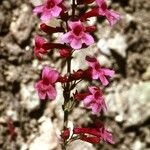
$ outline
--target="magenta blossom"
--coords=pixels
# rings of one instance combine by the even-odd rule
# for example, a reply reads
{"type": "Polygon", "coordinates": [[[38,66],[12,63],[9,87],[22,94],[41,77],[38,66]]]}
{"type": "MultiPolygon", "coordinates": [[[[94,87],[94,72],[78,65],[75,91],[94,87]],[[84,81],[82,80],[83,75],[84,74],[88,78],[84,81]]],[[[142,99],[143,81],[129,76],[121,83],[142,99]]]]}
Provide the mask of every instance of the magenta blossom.
{"type": "Polygon", "coordinates": [[[55,84],[59,76],[59,73],[55,70],[53,70],[53,69],[46,66],[46,68],[45,66],[42,72],[42,79],[35,84],[35,88],[38,92],[38,96],[39,94],[40,99],[44,100],[46,97],[47,95],[48,97],[48,98],[52,100],[56,98],[57,93],[55,87],[54,89],[54,84],[55,84]]]}
{"type": "Polygon", "coordinates": [[[94,114],[98,114],[103,110],[104,112],[107,108],[104,100],[102,91],[98,88],[98,87],[92,86],[88,88],[89,92],[90,92],[89,95],[86,96],[83,101],[85,106],[92,109],[92,111],[94,114]]]}
{"type": "Polygon", "coordinates": [[[106,77],[105,76],[113,77],[111,76],[113,76],[115,72],[112,70],[105,68],[101,68],[100,64],[99,63],[95,57],[92,57],[86,56],[86,60],[88,64],[90,67],[91,72],[92,74],[92,78],[95,79],[101,79],[99,80],[103,83],[102,84],[106,86],[106,84],[107,86],[109,82],[108,81],[106,77]]]}
{"type": "Polygon", "coordinates": [[[63,35],[62,34],[61,41],[64,43],[70,44],[73,49],[78,49],[82,48],[82,44],[86,44],[88,46],[94,43],[94,39],[93,38],[90,34],[86,33],[86,27],[84,27],[82,23],[80,22],[82,21],[70,21],[68,22],[69,28],[72,30],[68,32],[63,35]]]}
{"type": "Polygon", "coordinates": [[[96,2],[99,7],[98,11],[99,13],[99,15],[105,16],[109,22],[110,26],[112,26],[120,19],[120,15],[116,12],[108,9],[107,5],[105,0],[96,0],[96,2]]]}
{"type": "Polygon", "coordinates": [[[42,16],[40,17],[42,21],[47,21],[51,19],[59,16],[62,10],[62,8],[57,4],[59,4],[63,1],[61,0],[45,0],[44,4],[42,5],[40,5],[35,8],[34,8],[33,12],[36,14],[40,14],[42,16]]]}
{"type": "Polygon", "coordinates": [[[39,59],[41,59],[43,54],[47,53],[47,50],[43,49],[42,47],[44,43],[46,43],[45,39],[39,36],[36,36],[35,39],[35,45],[34,52],[35,56],[39,59]]]}

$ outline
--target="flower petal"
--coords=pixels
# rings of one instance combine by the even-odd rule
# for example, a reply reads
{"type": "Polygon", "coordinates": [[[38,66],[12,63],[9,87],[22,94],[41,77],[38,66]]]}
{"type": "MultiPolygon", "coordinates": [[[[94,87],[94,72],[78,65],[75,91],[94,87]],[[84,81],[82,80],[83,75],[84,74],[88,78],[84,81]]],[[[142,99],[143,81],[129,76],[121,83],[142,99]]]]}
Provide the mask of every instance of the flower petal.
{"type": "Polygon", "coordinates": [[[96,103],[91,105],[92,111],[93,113],[98,115],[100,113],[101,109],[102,108],[98,106],[100,105],[97,105],[96,103]]]}
{"type": "Polygon", "coordinates": [[[56,5],[61,3],[63,1],[61,0],[53,0],[56,5]]]}
{"type": "Polygon", "coordinates": [[[77,39],[73,39],[71,42],[71,44],[70,44],[73,49],[80,49],[82,46],[82,41],[77,39]]]}
{"type": "Polygon", "coordinates": [[[104,86],[108,85],[109,82],[108,81],[104,75],[100,74],[99,77],[99,78],[104,86]]]}
{"type": "Polygon", "coordinates": [[[43,12],[43,10],[44,6],[42,5],[40,5],[38,6],[33,9],[33,13],[38,14],[43,12]]]}
{"type": "Polygon", "coordinates": [[[71,31],[69,32],[68,32],[62,35],[60,39],[60,42],[66,43],[70,43],[70,42],[72,39],[71,31]]]}
{"type": "Polygon", "coordinates": [[[48,78],[50,70],[52,70],[47,66],[45,66],[42,71],[42,80],[44,78],[48,78]]]}
{"type": "Polygon", "coordinates": [[[82,24],[80,20],[78,21],[68,21],[68,24],[69,28],[73,30],[74,28],[78,26],[82,26],[82,24]]]}
{"type": "Polygon", "coordinates": [[[95,57],[87,56],[86,57],[86,61],[90,67],[94,68],[96,64],[97,66],[99,63],[95,57]]]}
{"type": "Polygon", "coordinates": [[[93,96],[98,90],[98,88],[94,86],[90,86],[89,88],[88,86],[88,89],[93,96]]]}
{"type": "Polygon", "coordinates": [[[96,0],[97,5],[100,6],[104,3],[105,3],[105,0],[96,0]]]}
{"type": "Polygon", "coordinates": [[[53,18],[53,17],[50,10],[48,11],[44,11],[41,16],[42,17],[40,17],[42,21],[47,21],[53,18]]]}
{"type": "Polygon", "coordinates": [[[104,68],[101,68],[101,71],[104,72],[104,75],[112,77],[113,75],[114,77],[115,72],[116,71],[104,68]]]}
{"type": "Polygon", "coordinates": [[[110,26],[112,26],[117,23],[117,22],[120,18],[120,16],[117,12],[110,10],[109,10],[105,13],[106,15],[106,17],[109,22],[110,26]]]}
{"type": "Polygon", "coordinates": [[[47,92],[48,97],[50,100],[54,100],[56,98],[57,92],[55,88],[53,86],[49,85],[49,88],[47,92]]]}
{"type": "Polygon", "coordinates": [[[82,42],[86,44],[87,45],[92,45],[94,42],[94,38],[90,35],[86,33],[85,32],[83,39],[82,37],[82,42]]]}
{"type": "Polygon", "coordinates": [[[62,8],[61,8],[57,6],[56,6],[52,8],[51,11],[51,15],[55,17],[58,17],[59,16],[61,11],[62,11],[62,8]]]}
{"type": "Polygon", "coordinates": [[[93,99],[93,96],[91,95],[87,96],[86,97],[83,101],[84,105],[87,107],[89,107],[90,104],[93,99]]]}
{"type": "Polygon", "coordinates": [[[43,92],[42,89],[42,81],[38,81],[35,85],[34,87],[38,93],[40,99],[44,100],[46,97],[46,92],[43,92]]]}
{"type": "Polygon", "coordinates": [[[36,36],[35,39],[35,45],[37,48],[41,48],[42,44],[45,42],[46,42],[44,38],[39,36],[36,36]]]}

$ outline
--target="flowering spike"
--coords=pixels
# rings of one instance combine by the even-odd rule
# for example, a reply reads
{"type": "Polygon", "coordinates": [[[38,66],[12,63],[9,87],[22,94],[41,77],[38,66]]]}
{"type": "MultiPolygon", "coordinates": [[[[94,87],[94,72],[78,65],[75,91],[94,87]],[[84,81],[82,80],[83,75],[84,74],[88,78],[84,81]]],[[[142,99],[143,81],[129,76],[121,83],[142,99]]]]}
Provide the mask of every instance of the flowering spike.
{"type": "MultiPolygon", "coordinates": [[[[86,61],[89,67],[85,70],[80,69],[80,68],[76,71],[73,70],[71,63],[74,55],[73,54],[75,50],[77,50],[88,47],[94,43],[94,39],[91,35],[96,29],[96,25],[86,26],[88,18],[96,16],[104,16],[108,21],[111,27],[121,18],[119,14],[109,9],[107,5],[105,0],[72,0],[71,7],[65,7],[65,1],[61,0],[44,0],[43,4],[36,7],[33,11],[35,14],[39,15],[42,21],[48,21],[52,20],[52,24],[55,23],[55,27],[48,26],[45,22],[40,25],[40,29],[46,33],[50,35],[56,33],[61,32],[59,42],[61,43],[54,43],[48,42],[43,38],[38,35],[35,39],[35,44],[34,53],[37,58],[41,59],[44,54],[53,49],[59,49],[56,52],[60,54],[55,60],[57,61],[58,59],[65,58],[62,63],[66,65],[65,69],[60,68],[58,69],[62,70],[64,75],[59,74],[57,71],[47,66],[44,67],[42,71],[42,76],[40,80],[35,84],[35,88],[38,94],[40,99],[44,100],[47,98],[51,100],[55,100],[57,93],[55,86],[58,82],[62,85],[64,101],[62,108],[64,112],[63,130],[60,135],[62,139],[61,141],[62,149],[67,149],[67,144],[75,140],[79,139],[86,142],[97,144],[102,140],[108,143],[114,144],[113,140],[112,135],[109,131],[104,128],[104,124],[99,122],[95,123],[94,127],[74,127],[72,123],[68,119],[69,113],[77,106],[80,101],[82,101],[85,107],[91,110],[93,114],[100,115],[103,111],[107,110],[102,90],[97,86],[89,86],[87,91],[83,92],[78,92],[78,84],[85,80],[93,84],[92,80],[97,80],[98,78],[105,87],[109,82],[107,78],[114,76],[114,71],[106,68],[103,68],[95,57],[87,56],[86,61]],[[77,13],[76,10],[81,4],[82,6],[93,3],[96,2],[96,6],[90,9],[90,11],[85,12],[83,8],[83,13],[77,13]],[[66,71],[64,74],[64,69],[66,71]],[[73,92],[74,89],[76,92],[73,92]],[[56,24],[59,23],[57,26],[56,24]]],[[[11,126],[9,126],[10,130],[12,130],[12,135],[14,128],[11,126]]]]}

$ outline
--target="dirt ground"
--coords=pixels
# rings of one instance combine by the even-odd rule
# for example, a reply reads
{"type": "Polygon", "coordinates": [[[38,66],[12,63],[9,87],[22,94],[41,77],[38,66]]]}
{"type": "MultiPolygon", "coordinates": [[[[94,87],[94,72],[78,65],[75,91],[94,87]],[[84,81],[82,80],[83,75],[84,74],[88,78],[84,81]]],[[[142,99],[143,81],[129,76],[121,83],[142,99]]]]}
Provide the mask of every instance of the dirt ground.
{"type": "MultiPolygon", "coordinates": [[[[33,56],[34,40],[34,35],[45,35],[39,29],[39,20],[31,13],[34,6],[40,3],[40,0],[1,0],[0,3],[0,149],[3,150],[53,150],[59,150],[57,134],[62,126],[63,115],[61,107],[62,101],[61,88],[59,84],[57,87],[59,94],[55,102],[39,101],[38,97],[34,89],[34,82],[39,79],[41,69],[43,65],[48,64],[55,67],[60,71],[65,72],[64,63],[59,57],[57,51],[50,53],[41,63],[33,56]]],[[[91,19],[90,24],[97,23],[98,32],[94,35],[97,39],[96,44],[89,49],[85,49],[80,53],[76,52],[74,56],[73,66],[74,70],[78,68],[87,54],[95,55],[105,66],[115,69],[116,73],[110,84],[105,90],[105,95],[109,110],[105,115],[104,120],[106,121],[106,125],[113,133],[116,144],[112,146],[103,142],[98,145],[93,145],[79,141],[72,143],[68,148],[68,150],[116,150],[150,150],[150,75],[150,0],[110,0],[110,6],[121,14],[122,18],[118,24],[112,28],[109,27],[107,22],[99,20],[91,19]]],[[[96,116],[92,117],[89,111],[85,110],[82,105],[74,109],[70,117],[70,121],[82,126],[94,122],[96,116]]],[[[81,89],[87,85],[80,85],[81,89]]],[[[57,35],[51,38],[56,38],[57,35]]]]}

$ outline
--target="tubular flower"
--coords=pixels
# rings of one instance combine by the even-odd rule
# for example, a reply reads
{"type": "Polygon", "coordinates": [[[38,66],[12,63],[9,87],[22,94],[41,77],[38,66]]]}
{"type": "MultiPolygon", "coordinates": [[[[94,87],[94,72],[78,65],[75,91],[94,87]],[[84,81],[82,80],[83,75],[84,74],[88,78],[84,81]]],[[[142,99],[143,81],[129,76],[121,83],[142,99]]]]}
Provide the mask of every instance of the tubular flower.
{"type": "Polygon", "coordinates": [[[110,25],[111,26],[112,26],[120,19],[120,15],[116,12],[108,9],[107,5],[105,0],[96,0],[96,2],[99,7],[99,15],[105,16],[107,19],[110,25]]]}
{"type": "Polygon", "coordinates": [[[111,26],[112,26],[117,23],[117,22],[120,18],[120,15],[116,12],[112,10],[109,10],[108,8],[105,0],[96,0],[96,2],[98,6],[99,7],[96,7],[89,11],[83,14],[80,19],[83,21],[88,20],[86,19],[91,17],[98,16],[105,16],[108,21],[110,25],[111,26]]]}
{"type": "Polygon", "coordinates": [[[37,91],[40,98],[40,99],[44,100],[46,97],[47,95],[48,97],[48,98],[52,100],[56,98],[57,93],[55,88],[54,87],[54,86],[56,82],[59,77],[59,73],[55,70],[53,70],[53,69],[46,66],[46,68],[45,66],[42,72],[42,79],[35,84],[35,88],[37,91]]]}
{"type": "Polygon", "coordinates": [[[100,64],[99,63],[95,57],[92,57],[86,56],[86,60],[89,66],[90,66],[91,74],[93,79],[100,79],[100,80],[104,86],[108,85],[109,82],[108,81],[106,77],[105,76],[113,77],[111,76],[113,76],[115,72],[112,70],[105,68],[101,68],[100,64]]]}
{"type": "Polygon", "coordinates": [[[86,33],[86,27],[84,27],[82,23],[80,22],[82,21],[69,21],[68,24],[71,31],[68,32],[63,35],[62,34],[61,41],[64,43],[70,44],[70,46],[74,49],[80,49],[82,48],[82,44],[84,44],[88,46],[94,43],[94,39],[93,38],[90,34],[86,33]]]}
{"type": "Polygon", "coordinates": [[[97,144],[102,140],[108,143],[113,144],[114,144],[113,138],[111,132],[110,132],[103,127],[105,126],[98,126],[100,127],[95,127],[89,128],[87,127],[83,128],[77,127],[73,129],[73,134],[75,134],[79,135],[79,139],[80,139],[87,142],[91,143],[95,143],[97,144]]]}
{"type": "Polygon", "coordinates": [[[35,45],[34,52],[35,56],[39,59],[41,59],[43,54],[47,53],[47,50],[43,49],[42,47],[44,43],[46,43],[45,39],[39,36],[35,37],[35,45]]]}
{"type": "Polygon", "coordinates": [[[52,27],[51,27],[47,25],[44,23],[43,22],[40,26],[40,29],[45,32],[45,33],[50,34],[58,32],[64,32],[64,29],[61,27],[54,27],[56,28],[52,27]]]}
{"type": "Polygon", "coordinates": [[[103,94],[101,90],[97,87],[93,86],[92,86],[88,88],[89,92],[89,93],[83,100],[83,104],[84,102],[85,107],[92,109],[92,111],[93,113],[98,115],[103,109],[103,111],[107,110],[107,109],[104,98],[103,99],[103,94]]]}
{"type": "Polygon", "coordinates": [[[61,0],[46,0],[43,5],[40,5],[35,8],[34,8],[33,12],[36,14],[40,14],[42,16],[40,17],[42,21],[47,21],[51,19],[59,16],[62,10],[62,8],[58,5],[63,1],[61,0]]]}

